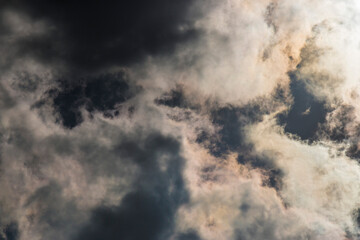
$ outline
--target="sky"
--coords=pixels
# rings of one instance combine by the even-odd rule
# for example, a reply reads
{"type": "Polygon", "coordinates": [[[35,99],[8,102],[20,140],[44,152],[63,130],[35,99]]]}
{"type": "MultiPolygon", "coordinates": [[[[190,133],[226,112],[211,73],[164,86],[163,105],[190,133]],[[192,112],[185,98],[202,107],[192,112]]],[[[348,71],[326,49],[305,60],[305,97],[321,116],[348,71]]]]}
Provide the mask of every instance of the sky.
{"type": "Polygon", "coordinates": [[[0,0],[0,240],[303,240],[360,240],[360,3],[356,0],[138,0],[132,1],[0,0]]]}

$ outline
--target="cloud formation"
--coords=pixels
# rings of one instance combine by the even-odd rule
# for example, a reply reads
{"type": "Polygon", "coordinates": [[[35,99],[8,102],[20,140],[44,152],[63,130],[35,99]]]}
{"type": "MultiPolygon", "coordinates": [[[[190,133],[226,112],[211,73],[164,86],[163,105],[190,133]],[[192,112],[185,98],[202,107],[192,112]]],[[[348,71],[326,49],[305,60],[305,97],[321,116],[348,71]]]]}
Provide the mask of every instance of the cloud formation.
{"type": "Polygon", "coordinates": [[[360,238],[360,146],[359,131],[360,121],[358,65],[360,57],[359,21],[360,5],[356,0],[300,0],[296,1],[270,0],[233,0],[137,1],[133,3],[115,1],[76,3],[69,1],[19,1],[0,2],[0,240],[78,240],[82,239],[175,240],[356,239],[360,238]]]}

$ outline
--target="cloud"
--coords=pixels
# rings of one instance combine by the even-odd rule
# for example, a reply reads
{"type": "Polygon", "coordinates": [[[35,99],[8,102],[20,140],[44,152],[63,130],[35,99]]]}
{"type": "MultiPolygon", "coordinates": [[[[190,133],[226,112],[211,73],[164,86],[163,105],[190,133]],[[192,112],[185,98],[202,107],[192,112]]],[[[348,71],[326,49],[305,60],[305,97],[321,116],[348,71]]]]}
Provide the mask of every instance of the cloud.
{"type": "Polygon", "coordinates": [[[79,3],[39,1],[17,1],[0,3],[0,190],[0,240],[130,239],[177,240],[332,239],[357,239],[359,235],[359,160],[358,51],[359,5],[356,1],[310,0],[289,1],[241,0],[214,1],[210,0],[116,2],[112,1],[79,3]]]}
{"type": "Polygon", "coordinates": [[[283,186],[280,194],[290,208],[305,209],[321,216],[325,220],[338,225],[339,229],[344,229],[344,235],[346,230],[356,235],[358,228],[354,220],[354,213],[360,205],[357,197],[359,193],[357,184],[360,170],[357,162],[346,157],[343,152],[338,151],[331,143],[321,142],[310,145],[294,140],[283,134],[282,129],[273,125],[273,120],[255,126],[250,132],[250,139],[255,142],[256,151],[266,155],[273,159],[278,167],[284,171],[283,186]]]}
{"type": "Polygon", "coordinates": [[[95,210],[90,224],[83,229],[75,239],[101,239],[99,238],[112,239],[126,238],[133,239],[168,239],[172,232],[174,215],[178,206],[187,201],[187,192],[184,187],[181,173],[182,169],[183,159],[179,156],[180,146],[178,142],[174,139],[164,137],[158,134],[151,135],[142,143],[131,141],[127,141],[116,147],[116,151],[124,158],[128,158],[138,164],[140,171],[132,189],[122,200],[120,206],[113,208],[100,208],[95,210]]]}
{"type": "MultiPolygon", "coordinates": [[[[194,1],[188,0],[180,2],[159,0],[151,3],[146,1],[121,3],[116,1],[107,1],[99,4],[95,1],[87,2],[86,7],[82,3],[64,2],[59,1],[50,3],[46,1],[36,1],[31,3],[26,1],[8,2],[2,9],[13,9],[20,13],[24,13],[33,21],[44,21],[50,26],[43,36],[32,35],[19,39],[16,43],[19,50],[19,57],[29,56],[46,63],[59,63],[77,71],[82,70],[89,72],[106,67],[135,62],[147,55],[171,51],[175,44],[191,38],[196,35],[196,31],[182,27],[188,25],[191,19],[186,14],[194,1]]],[[[25,23],[19,22],[22,32],[25,23]]],[[[15,30],[20,28],[15,26],[15,30]]]]}

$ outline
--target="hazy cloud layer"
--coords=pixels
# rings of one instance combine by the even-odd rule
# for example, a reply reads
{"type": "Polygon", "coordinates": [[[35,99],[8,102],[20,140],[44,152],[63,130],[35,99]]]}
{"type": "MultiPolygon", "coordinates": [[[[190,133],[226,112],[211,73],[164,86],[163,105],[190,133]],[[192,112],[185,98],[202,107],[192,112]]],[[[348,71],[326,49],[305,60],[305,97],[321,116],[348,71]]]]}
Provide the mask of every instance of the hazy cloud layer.
{"type": "Polygon", "coordinates": [[[359,73],[360,53],[360,3],[355,0],[290,0],[232,0],[136,1],[132,3],[119,1],[88,2],[26,0],[0,2],[0,240],[119,240],[185,240],[360,239],[360,107],[359,103],[360,89],[359,73]]]}

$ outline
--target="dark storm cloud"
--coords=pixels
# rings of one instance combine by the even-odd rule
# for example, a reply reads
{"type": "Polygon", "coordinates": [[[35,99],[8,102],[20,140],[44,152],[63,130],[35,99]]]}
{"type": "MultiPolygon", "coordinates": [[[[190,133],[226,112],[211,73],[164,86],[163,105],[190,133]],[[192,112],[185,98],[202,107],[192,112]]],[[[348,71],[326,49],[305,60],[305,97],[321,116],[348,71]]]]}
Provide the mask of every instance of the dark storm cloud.
{"type": "Polygon", "coordinates": [[[132,1],[88,1],[84,2],[74,1],[48,1],[44,0],[24,1],[11,1],[4,5],[3,9],[14,9],[30,16],[35,21],[45,20],[51,25],[46,35],[25,37],[18,41],[18,53],[23,56],[30,55],[46,63],[51,62],[65,63],[70,68],[79,70],[91,71],[114,65],[127,65],[140,60],[145,56],[162,53],[171,53],[176,44],[193,38],[197,33],[190,27],[191,19],[188,13],[195,0],[172,1],[162,0],[148,1],[144,0],[132,1]]]}
{"type": "Polygon", "coordinates": [[[134,183],[134,189],[124,197],[119,205],[115,207],[100,207],[94,210],[89,224],[83,228],[75,239],[77,240],[84,239],[94,240],[101,239],[111,240],[114,239],[126,239],[141,240],[146,239],[153,240],[168,239],[173,233],[175,214],[178,207],[189,200],[182,178],[182,172],[184,160],[179,155],[180,147],[179,143],[173,138],[160,135],[155,133],[150,135],[142,142],[130,140],[122,143],[116,148],[119,155],[119,157],[131,160],[139,166],[141,171],[134,183]]]}

